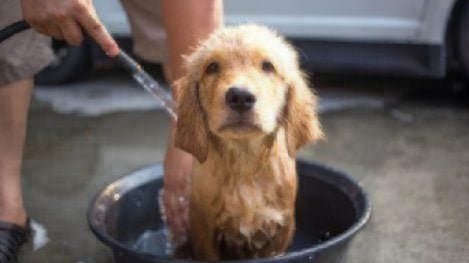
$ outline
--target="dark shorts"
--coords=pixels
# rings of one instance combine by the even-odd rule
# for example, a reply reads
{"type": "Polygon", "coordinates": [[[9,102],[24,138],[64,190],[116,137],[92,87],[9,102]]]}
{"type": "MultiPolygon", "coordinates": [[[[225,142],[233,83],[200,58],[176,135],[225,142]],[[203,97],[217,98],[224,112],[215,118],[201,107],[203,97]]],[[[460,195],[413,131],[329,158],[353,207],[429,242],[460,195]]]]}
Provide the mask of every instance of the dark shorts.
{"type": "Polygon", "coordinates": [[[148,61],[156,63],[163,63],[168,61],[168,50],[166,44],[166,35],[164,27],[161,4],[161,0],[120,0],[126,12],[131,26],[133,42],[133,50],[136,55],[148,61]]]}

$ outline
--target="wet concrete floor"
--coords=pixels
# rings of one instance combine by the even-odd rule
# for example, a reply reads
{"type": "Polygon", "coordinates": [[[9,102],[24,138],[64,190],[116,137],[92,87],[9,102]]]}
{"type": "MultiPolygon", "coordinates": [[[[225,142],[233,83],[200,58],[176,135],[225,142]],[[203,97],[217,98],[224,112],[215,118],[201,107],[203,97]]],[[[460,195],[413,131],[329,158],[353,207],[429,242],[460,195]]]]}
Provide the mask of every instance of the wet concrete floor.
{"type": "MultiPolygon", "coordinates": [[[[315,81],[324,108],[321,117],[328,140],[301,151],[301,157],[315,160],[346,171],[356,177],[369,192],[374,209],[370,223],[355,239],[351,246],[347,263],[388,263],[397,262],[460,263],[469,261],[469,110],[469,100],[463,92],[452,92],[445,82],[399,80],[383,78],[331,76],[317,76],[315,81]],[[359,97],[358,104],[352,101],[359,97]]],[[[96,240],[87,227],[86,210],[90,199],[106,184],[132,170],[162,160],[167,132],[168,118],[165,113],[157,109],[143,110],[121,109],[117,112],[87,116],[59,113],[46,103],[35,100],[31,109],[24,163],[24,194],[29,215],[47,229],[50,243],[35,252],[30,246],[22,250],[21,262],[47,263],[62,262],[112,262],[111,252],[96,240]]],[[[107,86],[99,74],[83,85],[107,86]]],[[[105,78],[113,80],[115,85],[128,82],[110,73],[105,78]]]]}

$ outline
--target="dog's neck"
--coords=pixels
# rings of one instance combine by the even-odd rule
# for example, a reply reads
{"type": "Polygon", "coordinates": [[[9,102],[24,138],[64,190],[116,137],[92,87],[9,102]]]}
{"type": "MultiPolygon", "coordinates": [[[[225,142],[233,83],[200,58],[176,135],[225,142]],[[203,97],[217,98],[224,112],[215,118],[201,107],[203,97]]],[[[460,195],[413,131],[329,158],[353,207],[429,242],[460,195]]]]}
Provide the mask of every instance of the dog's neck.
{"type": "Polygon", "coordinates": [[[285,130],[281,128],[271,134],[263,137],[240,140],[224,141],[213,136],[210,140],[208,163],[207,165],[203,164],[200,166],[205,166],[218,171],[212,171],[216,173],[221,172],[226,176],[233,176],[237,177],[254,176],[265,171],[271,173],[279,170],[277,167],[286,161],[291,162],[292,158],[288,155],[285,137],[285,130]]]}

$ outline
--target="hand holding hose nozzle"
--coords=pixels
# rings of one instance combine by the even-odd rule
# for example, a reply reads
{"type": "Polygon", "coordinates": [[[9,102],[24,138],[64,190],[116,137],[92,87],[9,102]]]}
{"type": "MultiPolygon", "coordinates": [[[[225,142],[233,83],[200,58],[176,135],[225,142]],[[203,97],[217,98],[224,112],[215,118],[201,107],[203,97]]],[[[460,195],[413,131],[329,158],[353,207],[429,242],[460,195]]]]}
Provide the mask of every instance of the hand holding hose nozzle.
{"type": "Polygon", "coordinates": [[[22,12],[25,20],[33,29],[42,34],[53,37],[60,40],[64,40],[70,44],[75,46],[80,44],[85,37],[85,35],[89,35],[104,51],[110,57],[116,57],[119,53],[119,48],[117,44],[108,32],[105,27],[99,19],[94,8],[92,0],[21,0],[22,12]]]}
{"type": "MultiPolygon", "coordinates": [[[[156,99],[161,102],[165,109],[173,120],[177,120],[176,110],[176,106],[168,92],[161,87],[156,80],[143,70],[143,67],[132,58],[128,54],[122,50],[118,49],[117,53],[113,58],[116,63],[120,66],[124,68],[131,73],[133,77],[139,84],[143,88],[148,92],[156,99]]],[[[29,29],[30,25],[25,21],[19,21],[9,26],[8,26],[0,31],[0,43],[17,33],[29,29]]]]}

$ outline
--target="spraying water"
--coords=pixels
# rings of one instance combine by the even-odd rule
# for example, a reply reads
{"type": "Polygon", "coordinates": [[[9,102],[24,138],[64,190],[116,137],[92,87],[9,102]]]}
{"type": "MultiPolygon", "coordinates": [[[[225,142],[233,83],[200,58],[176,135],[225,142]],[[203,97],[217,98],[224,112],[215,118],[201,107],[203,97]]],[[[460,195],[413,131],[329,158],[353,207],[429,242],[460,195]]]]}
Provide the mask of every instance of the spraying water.
{"type": "MultiPolygon", "coordinates": [[[[127,54],[121,50],[119,54],[115,59],[116,62],[128,70],[139,84],[142,87],[148,92],[157,100],[161,102],[166,111],[174,121],[177,121],[176,106],[169,93],[165,89],[160,86],[158,82],[151,77],[148,73],[144,71],[143,67],[139,64],[127,54]]],[[[138,250],[169,257],[173,254],[173,248],[171,242],[171,234],[167,226],[166,221],[167,218],[163,201],[163,190],[159,190],[158,199],[160,210],[160,214],[164,224],[163,229],[154,231],[152,230],[148,230],[143,233],[134,244],[134,248],[138,250]]]]}
{"type": "Polygon", "coordinates": [[[133,78],[147,91],[156,99],[160,101],[167,112],[175,121],[177,120],[176,107],[169,93],[164,90],[148,73],[142,69],[132,74],[133,78]]]}
{"type": "Polygon", "coordinates": [[[144,71],[143,67],[139,64],[127,54],[121,50],[118,56],[115,58],[116,62],[125,68],[131,73],[133,77],[139,84],[142,87],[148,92],[156,99],[161,102],[163,106],[166,111],[174,121],[177,121],[176,106],[169,93],[163,88],[159,85],[157,81],[152,78],[148,73],[144,71]]]}

